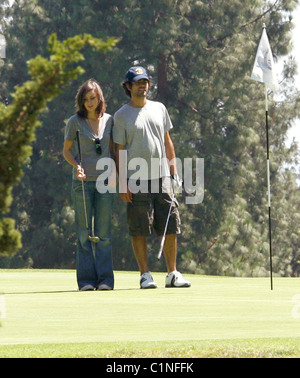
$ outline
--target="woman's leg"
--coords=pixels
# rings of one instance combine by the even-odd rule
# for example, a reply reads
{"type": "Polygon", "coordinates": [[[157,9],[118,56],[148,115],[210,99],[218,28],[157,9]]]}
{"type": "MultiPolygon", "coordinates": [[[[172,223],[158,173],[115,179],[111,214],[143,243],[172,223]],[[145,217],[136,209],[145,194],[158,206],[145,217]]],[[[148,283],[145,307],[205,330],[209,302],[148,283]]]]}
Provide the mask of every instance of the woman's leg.
{"type": "MultiPolygon", "coordinates": [[[[97,285],[97,276],[95,268],[95,262],[92,245],[88,238],[90,231],[86,230],[86,225],[83,199],[82,184],[80,181],[74,181],[73,184],[72,193],[73,203],[75,211],[77,242],[77,247],[76,266],[78,287],[81,289],[89,284],[95,288],[97,285]]],[[[86,200],[87,218],[88,218],[89,230],[91,230],[92,214],[92,207],[94,194],[90,182],[84,182],[84,187],[86,200]]]]}
{"type": "Polygon", "coordinates": [[[108,193],[99,193],[95,186],[95,195],[94,218],[94,234],[100,238],[99,242],[95,244],[95,266],[97,274],[97,286],[104,285],[104,284],[113,289],[114,285],[114,278],[112,256],[111,229],[111,222],[113,203],[113,194],[108,193]]]}

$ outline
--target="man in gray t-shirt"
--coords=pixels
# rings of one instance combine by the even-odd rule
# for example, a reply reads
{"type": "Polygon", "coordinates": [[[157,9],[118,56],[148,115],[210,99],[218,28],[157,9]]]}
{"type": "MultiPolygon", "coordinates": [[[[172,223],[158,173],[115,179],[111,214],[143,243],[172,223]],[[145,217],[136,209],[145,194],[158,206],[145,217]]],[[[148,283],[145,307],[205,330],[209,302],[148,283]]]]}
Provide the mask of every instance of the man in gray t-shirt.
{"type": "Polygon", "coordinates": [[[147,100],[146,96],[149,89],[149,78],[146,70],[142,67],[135,66],[130,68],[126,75],[126,79],[123,85],[125,92],[131,99],[129,103],[123,106],[115,113],[114,118],[113,140],[116,146],[116,160],[119,173],[121,198],[127,203],[127,219],[133,248],[141,275],[140,286],[144,289],[157,287],[148,269],[147,258],[147,246],[146,237],[150,235],[153,228],[159,236],[163,236],[171,203],[172,206],[165,238],[164,251],[168,272],[166,279],[166,287],[188,287],[192,284],[183,278],[176,268],[177,242],[177,235],[180,231],[180,220],[177,200],[172,201],[173,195],[170,185],[165,184],[171,176],[177,175],[175,149],[168,131],[173,127],[168,113],[163,103],[147,100]],[[140,184],[140,192],[132,190],[131,182],[138,180],[140,184]],[[158,185],[153,185],[154,181],[158,181],[158,185]],[[150,190],[154,187],[159,190],[150,190]]]}
{"type": "MultiPolygon", "coordinates": [[[[164,138],[165,134],[173,127],[167,110],[162,103],[147,100],[146,104],[141,108],[133,106],[129,104],[124,105],[114,116],[117,126],[114,131],[114,142],[120,145],[126,146],[128,164],[134,158],[134,166],[140,166],[139,176],[141,180],[157,179],[161,177],[170,175],[168,166],[164,165],[163,167],[154,165],[160,163],[166,163],[165,154],[165,142],[164,138]]],[[[130,174],[132,170],[128,169],[128,176],[130,179],[130,174]]]]}

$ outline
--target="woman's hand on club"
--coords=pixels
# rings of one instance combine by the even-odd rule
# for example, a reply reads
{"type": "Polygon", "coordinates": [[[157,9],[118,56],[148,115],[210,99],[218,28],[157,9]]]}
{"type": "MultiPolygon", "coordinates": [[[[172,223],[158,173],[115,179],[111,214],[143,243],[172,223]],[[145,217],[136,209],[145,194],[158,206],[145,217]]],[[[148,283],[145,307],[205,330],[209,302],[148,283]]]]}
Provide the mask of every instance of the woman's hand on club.
{"type": "Polygon", "coordinates": [[[86,179],[86,176],[83,168],[79,165],[77,167],[77,176],[78,180],[82,181],[82,180],[86,179]]]}

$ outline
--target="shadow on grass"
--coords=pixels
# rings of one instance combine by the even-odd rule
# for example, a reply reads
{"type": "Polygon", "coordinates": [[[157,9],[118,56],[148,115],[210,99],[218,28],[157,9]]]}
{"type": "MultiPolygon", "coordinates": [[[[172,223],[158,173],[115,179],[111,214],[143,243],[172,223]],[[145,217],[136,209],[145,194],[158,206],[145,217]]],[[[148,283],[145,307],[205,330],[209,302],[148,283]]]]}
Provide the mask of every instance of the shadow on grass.
{"type": "MultiPolygon", "coordinates": [[[[20,292],[22,291],[16,292],[3,292],[0,294],[5,295],[15,295],[42,294],[70,293],[81,293],[90,292],[94,290],[86,291],[81,291],[77,289],[73,290],[61,290],[41,291],[28,291],[20,292]]],[[[99,292],[126,291],[142,290],[139,288],[118,288],[120,289],[106,290],[95,290],[93,291],[99,292]]]]}

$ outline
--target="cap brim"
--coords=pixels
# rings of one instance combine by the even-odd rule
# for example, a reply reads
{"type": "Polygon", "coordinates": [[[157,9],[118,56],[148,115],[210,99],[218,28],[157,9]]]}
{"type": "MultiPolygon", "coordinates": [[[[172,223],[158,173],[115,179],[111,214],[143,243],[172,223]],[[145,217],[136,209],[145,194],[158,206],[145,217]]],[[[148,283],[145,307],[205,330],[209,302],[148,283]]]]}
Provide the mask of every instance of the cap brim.
{"type": "Polygon", "coordinates": [[[141,74],[143,75],[138,75],[131,79],[131,81],[135,82],[141,80],[141,79],[145,79],[149,81],[149,77],[147,75],[141,74]]]}

